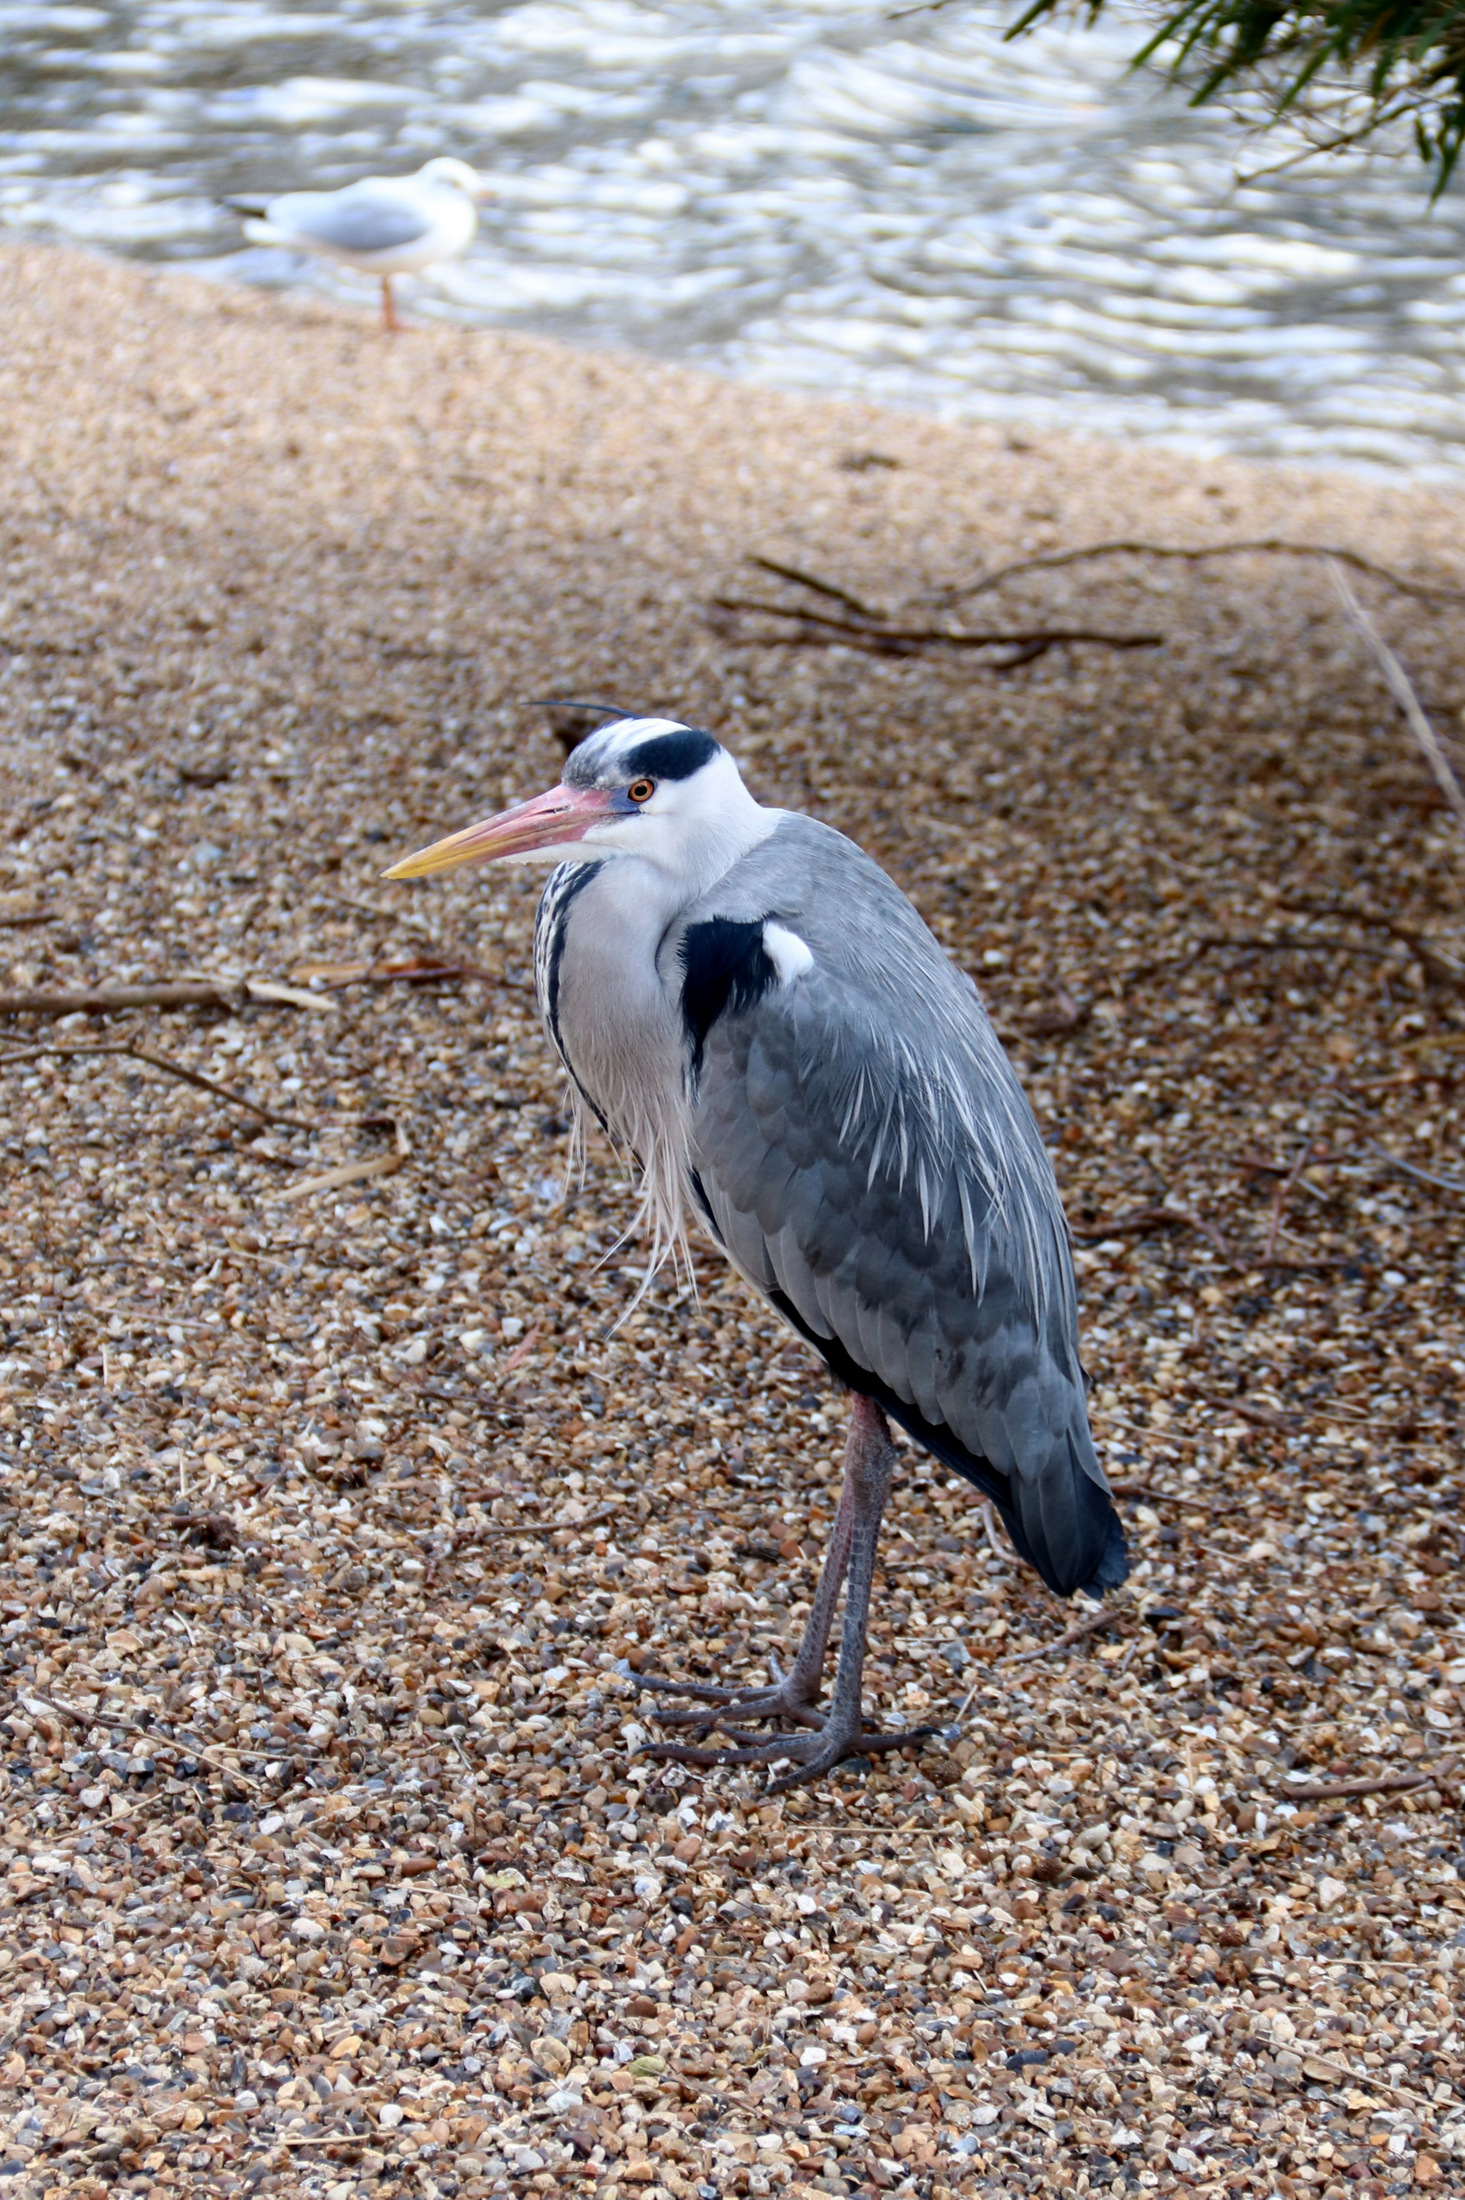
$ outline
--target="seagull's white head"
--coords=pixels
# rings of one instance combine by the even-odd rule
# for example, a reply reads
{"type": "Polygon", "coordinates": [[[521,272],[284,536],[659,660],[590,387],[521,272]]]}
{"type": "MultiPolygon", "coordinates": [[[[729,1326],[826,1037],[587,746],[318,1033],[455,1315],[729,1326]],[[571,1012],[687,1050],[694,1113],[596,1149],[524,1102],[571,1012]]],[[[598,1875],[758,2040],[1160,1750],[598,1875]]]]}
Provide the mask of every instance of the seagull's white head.
{"type": "Polygon", "coordinates": [[[476,203],[492,196],[489,189],[474,169],[466,162],[455,157],[441,156],[428,161],[418,172],[418,180],[440,188],[447,188],[459,191],[476,203]]]}
{"type": "Polygon", "coordinates": [[[744,787],[735,759],[708,733],[665,719],[622,719],[598,730],[571,754],[562,783],[542,795],[459,832],[391,867],[386,878],[413,878],[471,863],[507,859],[549,866],[565,861],[634,857],[691,886],[713,878],[775,828],[780,813],[762,809],[744,787]]]}

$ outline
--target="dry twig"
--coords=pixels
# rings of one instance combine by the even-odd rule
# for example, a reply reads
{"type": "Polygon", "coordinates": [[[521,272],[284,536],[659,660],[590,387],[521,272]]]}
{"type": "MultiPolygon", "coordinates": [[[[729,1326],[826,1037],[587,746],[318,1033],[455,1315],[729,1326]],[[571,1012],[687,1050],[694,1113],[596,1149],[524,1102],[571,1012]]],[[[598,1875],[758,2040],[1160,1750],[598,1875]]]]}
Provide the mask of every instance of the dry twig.
{"type": "Polygon", "coordinates": [[[1062,644],[1090,643],[1122,650],[1163,646],[1165,635],[1150,633],[1128,634],[1083,627],[1054,627],[986,630],[898,625],[882,617],[850,615],[847,619],[803,607],[783,605],[754,598],[719,596],[711,599],[717,609],[730,612],[762,614],[793,623],[801,631],[769,639],[781,645],[844,645],[883,655],[910,656],[932,646],[966,649],[1008,648],[1014,653],[996,663],[993,670],[1013,669],[1062,644]]]}
{"type": "Polygon", "coordinates": [[[1192,1212],[1167,1205],[1141,1208],[1099,1223],[1084,1225],[1069,1222],[1070,1235],[1079,1240],[1094,1241],[1122,1235],[1143,1234],[1154,1229],[1173,1227],[1188,1227],[1203,1235],[1225,1259],[1231,1260],[1230,1250],[1213,1226],[1192,1212]]]}
{"type": "Polygon", "coordinates": [[[1283,1781],[1273,1790],[1289,1800],[1330,1800],[1384,1794],[1401,1794],[1428,1787],[1455,1784],[1460,1770],[1460,1757],[1452,1754],[1432,1768],[1422,1768],[1412,1773],[1316,1782],[1303,1785],[1283,1781]]]}
{"type": "Polygon", "coordinates": [[[346,963],[314,963],[300,966],[291,975],[329,991],[357,983],[388,983],[401,980],[418,985],[465,978],[479,979],[495,985],[503,983],[500,975],[474,964],[423,956],[393,962],[357,961],[346,963]]]}
{"type": "Polygon", "coordinates": [[[1299,1416],[1251,1404],[1236,1398],[1196,1388],[1194,1395],[1200,1401],[1235,1414],[1240,1418],[1265,1429],[1287,1433],[1294,1432],[1300,1424],[1299,1416]]]}
{"type": "Polygon", "coordinates": [[[607,1506],[579,1522],[554,1521],[510,1524],[496,1523],[479,1527],[467,1527],[453,1532],[452,1547],[454,1551],[472,1543],[516,1536],[533,1536],[558,1533],[562,1530],[578,1532],[604,1524],[617,1516],[617,1507],[607,1506]]]}
{"type": "Polygon", "coordinates": [[[979,1509],[987,1541],[994,1556],[1003,1564],[1011,1564],[1014,1555],[1010,1547],[1005,1549],[998,1536],[996,1508],[992,1500],[984,1498],[980,1501],[979,1509]]]}
{"type": "Polygon", "coordinates": [[[138,1008],[210,1007],[233,1013],[246,1001],[292,1005],[320,1012],[330,1010],[332,1004],[297,988],[261,980],[245,980],[237,985],[211,980],[186,980],[146,985],[89,987],[70,991],[33,990],[0,995],[0,1015],[37,1014],[107,1013],[138,1008]]]}
{"type": "Polygon", "coordinates": [[[946,605],[994,589],[1005,581],[1030,572],[1054,570],[1087,561],[1122,555],[1200,563],[1213,558],[1251,554],[1272,554],[1334,560],[1383,581],[1402,592],[1433,600],[1465,602],[1465,589],[1414,581],[1348,548],[1291,542],[1282,538],[1270,537],[1219,544],[1192,546],[1165,545],[1136,539],[1120,539],[1014,560],[974,580],[936,592],[929,600],[946,605]]]}
{"type": "Polygon", "coordinates": [[[229,1087],[219,1083],[175,1060],[125,1042],[109,1043],[78,1042],[49,1045],[37,1045],[0,1055],[0,1068],[43,1058],[58,1058],[70,1056],[111,1056],[128,1058],[153,1066],[250,1114],[266,1124],[294,1129],[311,1130],[316,1126],[264,1107],[229,1087]]]}
{"type": "Polygon", "coordinates": [[[1301,1142],[1297,1154],[1284,1179],[1279,1183],[1273,1198],[1271,1214],[1263,1259],[1264,1264],[1269,1263],[1275,1255],[1277,1239],[1285,1211],[1298,1180],[1312,1150],[1312,1141],[1310,1137],[1301,1142]]]}
{"type": "Polygon", "coordinates": [[[22,1695],[19,1699],[25,1708],[49,1713],[83,1733],[94,1726],[121,1730],[143,1739],[156,1748],[168,1750],[177,1756],[211,1764],[228,1779],[261,1793],[261,1784],[208,1746],[185,1739],[179,1740],[108,1710],[104,1717],[82,1712],[70,1705],[51,1699],[22,1695]]]}
{"type": "Polygon", "coordinates": [[[1056,1653],[1117,1623],[1123,1613],[1124,1607],[1107,1607],[1074,1623],[1059,1636],[1051,1641],[1029,1650],[1013,1654],[1006,1662],[1012,1663],[1032,1662],[1056,1653]]]}
{"type": "Polygon", "coordinates": [[[1378,633],[1335,559],[1328,564],[1334,587],[1351,623],[1367,647],[1412,732],[1430,770],[1461,830],[1465,832],[1465,792],[1401,662],[1378,633]]]}
{"type": "Polygon", "coordinates": [[[1314,900],[1294,896],[1279,898],[1279,906],[1293,912],[1306,915],[1335,917],[1382,929],[1408,949],[1419,964],[1427,981],[1465,989],[1465,967],[1442,953],[1419,927],[1379,909],[1345,900],[1314,900]]]}
{"type": "Polygon", "coordinates": [[[1465,1180],[1433,1173],[1392,1153],[1370,1141],[1365,1151],[1408,1177],[1457,1194],[1465,1194],[1465,1180]]]}
{"type": "Polygon", "coordinates": [[[755,553],[750,560],[752,564],[777,577],[785,579],[841,604],[861,618],[879,622],[885,615],[873,609],[843,587],[793,565],[755,553]]]}
{"type": "Polygon", "coordinates": [[[369,1160],[342,1164],[270,1195],[275,1203],[291,1202],[318,1192],[343,1188],[352,1184],[390,1175],[400,1170],[411,1154],[411,1147],[401,1124],[388,1118],[369,1119],[380,1128],[389,1124],[395,1135],[394,1151],[369,1160]]]}

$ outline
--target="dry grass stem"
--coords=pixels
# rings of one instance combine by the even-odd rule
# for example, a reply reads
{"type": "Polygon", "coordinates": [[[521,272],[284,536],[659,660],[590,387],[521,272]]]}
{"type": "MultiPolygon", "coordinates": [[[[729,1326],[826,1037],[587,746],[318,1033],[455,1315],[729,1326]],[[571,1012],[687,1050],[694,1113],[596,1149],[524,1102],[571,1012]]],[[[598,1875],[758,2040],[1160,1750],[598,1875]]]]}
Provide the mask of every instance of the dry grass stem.
{"type": "Polygon", "coordinates": [[[1330,560],[1329,572],[1336,592],[1354,628],[1365,643],[1398,706],[1401,711],[1436,782],[1459,827],[1465,832],[1465,792],[1400,660],[1382,638],[1351,587],[1337,560],[1330,560]]]}

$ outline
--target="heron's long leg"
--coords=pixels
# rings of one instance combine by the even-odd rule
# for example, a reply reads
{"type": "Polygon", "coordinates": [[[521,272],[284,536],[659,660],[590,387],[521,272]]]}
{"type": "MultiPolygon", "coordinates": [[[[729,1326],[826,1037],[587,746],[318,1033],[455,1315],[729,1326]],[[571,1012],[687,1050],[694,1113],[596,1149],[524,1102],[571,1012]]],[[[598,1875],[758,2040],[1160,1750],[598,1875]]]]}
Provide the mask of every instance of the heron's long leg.
{"type": "MultiPolygon", "coordinates": [[[[774,1683],[770,1688],[742,1691],[726,1687],[684,1683],[663,1675],[639,1675],[641,1687],[692,1696],[701,1704],[729,1711],[741,1719],[785,1716],[802,1723],[823,1724],[815,1711],[835,1611],[848,1567],[856,1508],[853,1461],[856,1445],[856,1423],[852,1422],[838,1507],[812,1607],[796,1657],[786,1674],[773,1663],[774,1683]]],[[[703,1726],[714,1723],[710,1712],[699,1709],[671,1709],[658,1714],[664,1723],[703,1726]]]]}
{"type": "Polygon", "coordinates": [[[776,1792],[810,1781],[862,1747],[862,1684],[870,1601],[880,1529],[893,1478],[895,1455],[884,1413],[871,1398],[856,1395],[848,1443],[846,1473],[852,1499],[847,1593],[833,1697],[824,1721],[818,1752],[773,1784],[776,1792]]]}
{"type": "Polygon", "coordinates": [[[789,1688],[791,1673],[778,1689],[738,1697],[727,1691],[706,1690],[707,1697],[721,1696],[720,1705],[672,1716],[705,1727],[716,1723],[728,1735],[733,1747],[650,1744],[646,1754],[694,1765],[774,1764],[793,1760],[793,1768],[772,1784],[771,1793],[815,1780],[846,1757],[902,1747],[934,1731],[931,1727],[884,1733],[863,1727],[861,1691],[869,1608],[880,1527],[891,1484],[895,1455],[884,1414],[872,1399],[855,1397],[839,1518],[799,1659],[807,1648],[820,1670],[841,1575],[848,1572],[848,1589],[833,1699],[823,1717],[809,1712],[789,1688]],[[756,1718],[785,1715],[816,1732],[763,1739],[743,1731],[734,1721],[750,1714],[756,1718]]]}
{"type": "Polygon", "coordinates": [[[792,1697],[812,1708],[818,1697],[835,1610],[849,1568],[856,1509],[852,1456],[855,1446],[856,1420],[852,1422],[846,1449],[840,1498],[816,1593],[798,1653],[783,1682],[792,1697]]]}

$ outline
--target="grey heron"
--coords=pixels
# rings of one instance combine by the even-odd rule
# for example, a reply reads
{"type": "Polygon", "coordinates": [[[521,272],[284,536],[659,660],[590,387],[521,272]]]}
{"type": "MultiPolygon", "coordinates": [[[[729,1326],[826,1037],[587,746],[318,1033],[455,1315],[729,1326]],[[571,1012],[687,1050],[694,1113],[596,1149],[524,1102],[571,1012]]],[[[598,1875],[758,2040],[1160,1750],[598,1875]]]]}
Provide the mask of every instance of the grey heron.
{"type": "Polygon", "coordinates": [[[1055,1592],[1099,1594],[1126,1576],[1125,1540],[1088,1427],[1071,1256],[1055,1178],[1035,1120],[976,992],[889,877],[849,839],[815,819],[758,804],[732,757],[710,734],[664,719],[623,719],[600,729],[571,753],[561,786],[440,841],[385,873],[396,880],[504,858],[553,866],[538,909],[535,950],[537,1003],[580,1110],[638,1158],[655,1265],[680,1240],[687,1211],[697,1215],[741,1275],[821,1356],[854,1397],[837,1516],[803,1639],[791,1666],[764,1688],[711,1687],[643,1674],[641,1684],[690,1699],[660,1718],[704,1729],[698,1744],[655,1744],[656,1754],[696,1764],[791,1763],[775,1789],[811,1781],[848,1756],[903,1746],[914,1733],[866,1728],[860,1694],[877,1540],[896,1465],[890,1419],[997,1505],[1016,1548],[1055,1592]],[[847,1593],[832,1698],[819,1709],[820,1681],[841,1588],[847,1593]],[[759,1736],[751,1727],[774,1720],[796,1729],[759,1736]]]}
{"type": "Polygon", "coordinates": [[[399,329],[392,289],[393,274],[418,272],[463,253],[474,238],[478,205],[491,194],[471,166],[455,157],[437,157],[407,178],[368,177],[332,192],[292,192],[264,199],[233,198],[225,202],[245,217],[245,234],[253,241],[307,252],[380,277],[384,328],[399,329]]]}

